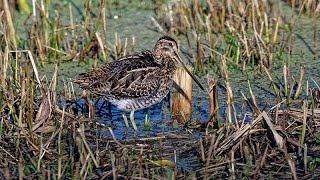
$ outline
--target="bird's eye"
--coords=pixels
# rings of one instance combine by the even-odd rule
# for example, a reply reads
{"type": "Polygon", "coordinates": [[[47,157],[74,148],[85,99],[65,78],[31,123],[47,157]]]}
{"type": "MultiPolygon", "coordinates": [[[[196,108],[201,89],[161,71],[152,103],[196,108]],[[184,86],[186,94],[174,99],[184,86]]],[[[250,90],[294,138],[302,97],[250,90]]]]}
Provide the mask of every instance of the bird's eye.
{"type": "Polygon", "coordinates": [[[169,45],[172,46],[174,45],[170,42],[169,45]]]}

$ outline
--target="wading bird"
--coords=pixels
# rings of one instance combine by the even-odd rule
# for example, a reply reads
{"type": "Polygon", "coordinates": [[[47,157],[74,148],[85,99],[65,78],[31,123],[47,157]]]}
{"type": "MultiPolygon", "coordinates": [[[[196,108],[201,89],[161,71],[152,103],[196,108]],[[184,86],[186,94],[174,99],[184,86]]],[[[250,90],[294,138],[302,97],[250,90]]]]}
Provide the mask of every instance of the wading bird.
{"type": "Polygon", "coordinates": [[[127,56],[90,70],[86,73],[80,74],[79,78],[71,81],[79,84],[82,89],[91,91],[93,93],[104,97],[121,111],[127,128],[129,127],[128,121],[126,116],[126,112],[130,112],[130,120],[135,130],[137,130],[136,124],[134,120],[134,112],[138,110],[144,109],[162,101],[164,97],[166,97],[173,84],[172,78],[177,68],[178,64],[181,64],[187,72],[202,89],[203,89],[200,83],[189,71],[184,64],[179,55],[178,44],[176,40],[169,36],[162,36],[157,42],[152,50],[145,50],[136,54],[127,56]]]}

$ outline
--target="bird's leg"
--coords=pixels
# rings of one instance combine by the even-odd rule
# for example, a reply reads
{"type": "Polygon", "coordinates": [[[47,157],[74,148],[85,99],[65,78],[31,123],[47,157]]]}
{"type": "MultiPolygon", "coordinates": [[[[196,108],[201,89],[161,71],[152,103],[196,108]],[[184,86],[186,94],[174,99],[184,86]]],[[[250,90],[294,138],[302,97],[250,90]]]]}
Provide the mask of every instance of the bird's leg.
{"type": "Polygon", "coordinates": [[[147,107],[145,114],[145,118],[144,125],[145,127],[149,127],[150,124],[149,123],[148,108],[147,107]]]}
{"type": "Polygon", "coordinates": [[[126,114],[123,110],[122,115],[125,122],[126,127],[129,128],[128,120],[127,119],[126,114]]]}
{"type": "Polygon", "coordinates": [[[134,120],[134,111],[131,111],[130,115],[130,119],[134,129],[136,132],[138,130],[136,124],[134,120]]]}

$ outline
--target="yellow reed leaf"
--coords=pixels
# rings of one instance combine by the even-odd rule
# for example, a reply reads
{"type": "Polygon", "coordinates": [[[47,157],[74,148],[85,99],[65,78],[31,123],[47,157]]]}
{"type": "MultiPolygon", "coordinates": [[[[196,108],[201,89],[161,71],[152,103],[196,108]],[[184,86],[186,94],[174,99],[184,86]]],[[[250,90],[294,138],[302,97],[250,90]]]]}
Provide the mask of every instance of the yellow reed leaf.
{"type": "Polygon", "coordinates": [[[176,163],[172,161],[163,159],[158,160],[152,161],[145,163],[148,164],[154,164],[162,166],[176,166],[176,163]]]}

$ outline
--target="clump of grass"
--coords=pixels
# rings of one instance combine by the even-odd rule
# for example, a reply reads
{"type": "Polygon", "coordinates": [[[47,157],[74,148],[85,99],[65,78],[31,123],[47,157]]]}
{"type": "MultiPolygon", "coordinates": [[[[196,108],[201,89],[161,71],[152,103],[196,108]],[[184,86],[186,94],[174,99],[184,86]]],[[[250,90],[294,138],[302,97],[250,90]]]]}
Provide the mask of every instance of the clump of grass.
{"type": "MultiPolygon", "coordinates": [[[[97,14],[91,10],[95,8],[89,1],[84,2],[85,7],[83,12],[76,12],[81,14],[80,18],[82,18],[82,23],[75,22],[73,9],[80,11],[80,8],[73,2],[68,3],[69,11],[69,23],[65,23],[61,18],[61,12],[57,9],[51,9],[53,2],[49,1],[45,1],[41,2],[33,1],[31,5],[32,11],[30,17],[26,19],[26,28],[27,37],[19,36],[12,24],[9,29],[11,34],[11,38],[16,48],[27,46],[31,53],[35,54],[35,60],[37,64],[41,64],[43,66],[47,63],[59,63],[72,60],[77,61],[84,61],[85,58],[90,57],[94,59],[99,55],[104,62],[108,61],[105,51],[109,48],[103,44],[107,44],[106,33],[106,17],[105,12],[106,4],[104,0],[99,3],[99,8],[97,8],[97,14]],[[102,29],[104,33],[100,34],[98,30],[102,29]]],[[[10,17],[11,12],[6,12],[6,17],[11,23],[15,20],[10,17]]],[[[9,10],[12,9],[16,9],[13,2],[10,7],[5,7],[3,8],[9,10]]]]}
{"type": "MultiPolygon", "coordinates": [[[[318,88],[309,88],[309,84],[300,84],[302,80],[297,81],[293,78],[289,79],[284,78],[282,84],[277,84],[270,78],[270,86],[282,87],[275,90],[275,105],[266,111],[258,107],[252,91],[249,85],[250,93],[249,97],[242,95],[252,111],[252,119],[249,123],[243,120],[239,122],[240,126],[238,128],[236,123],[226,123],[219,129],[206,130],[207,134],[204,142],[206,162],[204,166],[197,171],[200,178],[222,178],[229,177],[256,178],[261,179],[270,177],[275,178],[290,178],[295,179],[319,177],[320,170],[314,166],[317,158],[314,154],[319,140],[318,136],[320,119],[319,104],[314,102],[319,100],[317,100],[319,88],[316,82],[314,85],[318,88]],[[301,86],[305,93],[301,94],[301,86]],[[292,88],[297,85],[299,88],[292,88]],[[293,102],[293,97],[297,100],[293,102]],[[283,87],[289,88],[287,90],[283,87]]],[[[284,76],[288,76],[289,69],[284,65],[284,76]]],[[[301,68],[300,80],[303,76],[303,68],[301,68]]],[[[199,152],[203,147],[198,147],[199,152]]],[[[227,114],[226,121],[229,118],[227,114]]]]}

